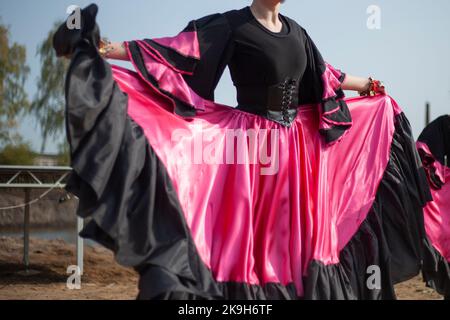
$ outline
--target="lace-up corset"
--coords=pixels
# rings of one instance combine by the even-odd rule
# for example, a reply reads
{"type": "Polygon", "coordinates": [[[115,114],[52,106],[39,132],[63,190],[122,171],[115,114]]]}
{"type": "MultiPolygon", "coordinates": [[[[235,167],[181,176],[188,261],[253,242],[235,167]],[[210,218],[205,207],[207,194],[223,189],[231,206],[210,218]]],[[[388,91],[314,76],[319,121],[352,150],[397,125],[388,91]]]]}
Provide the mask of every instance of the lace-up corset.
{"type": "Polygon", "coordinates": [[[279,123],[285,126],[289,126],[296,116],[298,104],[299,89],[298,85],[300,80],[287,77],[283,82],[269,87],[260,85],[250,86],[237,86],[238,109],[248,112],[264,116],[269,119],[279,123]]]}

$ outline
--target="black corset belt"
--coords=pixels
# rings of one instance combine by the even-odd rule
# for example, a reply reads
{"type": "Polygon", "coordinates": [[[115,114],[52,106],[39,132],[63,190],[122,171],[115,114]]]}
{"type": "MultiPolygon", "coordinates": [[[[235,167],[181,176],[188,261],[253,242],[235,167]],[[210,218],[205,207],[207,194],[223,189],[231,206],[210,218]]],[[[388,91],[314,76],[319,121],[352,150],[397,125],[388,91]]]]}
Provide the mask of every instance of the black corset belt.
{"type": "Polygon", "coordinates": [[[269,87],[265,86],[237,86],[237,95],[238,105],[237,109],[250,113],[259,115],[285,126],[289,127],[292,123],[297,115],[298,99],[298,81],[299,80],[288,78],[283,82],[269,87]]]}

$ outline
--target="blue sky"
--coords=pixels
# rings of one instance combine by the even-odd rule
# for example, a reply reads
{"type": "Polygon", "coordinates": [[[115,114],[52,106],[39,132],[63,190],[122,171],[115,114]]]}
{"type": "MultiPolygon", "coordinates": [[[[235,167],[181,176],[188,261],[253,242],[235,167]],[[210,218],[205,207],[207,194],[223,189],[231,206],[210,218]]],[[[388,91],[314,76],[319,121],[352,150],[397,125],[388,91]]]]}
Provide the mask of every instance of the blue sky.
{"type": "MultiPolygon", "coordinates": [[[[294,19],[306,28],[328,62],[348,73],[363,76],[372,75],[385,81],[389,92],[402,107],[410,120],[416,137],[424,127],[424,105],[427,100],[432,104],[432,119],[450,112],[450,0],[426,0],[344,0],[340,1],[332,0],[287,0],[282,9],[282,13],[294,19]],[[381,9],[381,30],[369,30],[366,25],[368,16],[366,10],[369,5],[378,5],[381,9]]],[[[103,34],[113,40],[126,40],[174,35],[184,28],[188,21],[209,14],[243,7],[249,4],[251,0],[168,0],[164,1],[144,0],[105,0],[96,2],[100,8],[98,20],[103,34]]],[[[26,85],[30,97],[34,96],[39,69],[39,62],[35,54],[38,45],[45,37],[55,20],[65,18],[68,5],[84,6],[94,1],[39,0],[0,0],[0,14],[3,22],[10,26],[12,40],[26,45],[28,54],[27,60],[32,72],[26,85]]],[[[216,92],[216,98],[220,103],[235,105],[235,92],[227,71],[216,92]]],[[[39,132],[31,119],[21,121],[20,132],[38,151],[41,141],[39,132]]],[[[55,152],[56,141],[48,141],[46,152],[55,152]]]]}

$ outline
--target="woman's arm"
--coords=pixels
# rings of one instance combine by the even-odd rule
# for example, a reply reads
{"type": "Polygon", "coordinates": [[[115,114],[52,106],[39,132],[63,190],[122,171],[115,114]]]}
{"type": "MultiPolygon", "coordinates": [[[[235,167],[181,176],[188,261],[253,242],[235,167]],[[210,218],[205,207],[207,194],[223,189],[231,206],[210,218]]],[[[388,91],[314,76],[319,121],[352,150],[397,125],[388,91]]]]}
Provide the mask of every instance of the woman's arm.
{"type": "Polygon", "coordinates": [[[344,90],[353,90],[358,92],[362,96],[373,96],[379,94],[386,94],[385,88],[383,83],[379,80],[375,80],[372,78],[363,78],[350,75],[346,75],[346,77],[340,87],[344,90]]]}
{"type": "Polygon", "coordinates": [[[365,92],[369,90],[370,88],[370,80],[367,78],[358,77],[347,74],[346,75],[345,79],[343,82],[341,86],[343,90],[350,90],[360,92],[365,92]]]}
{"type": "Polygon", "coordinates": [[[99,50],[100,54],[106,59],[110,59],[119,60],[129,61],[129,57],[124,42],[111,42],[105,39],[102,39],[101,42],[99,50]]]}

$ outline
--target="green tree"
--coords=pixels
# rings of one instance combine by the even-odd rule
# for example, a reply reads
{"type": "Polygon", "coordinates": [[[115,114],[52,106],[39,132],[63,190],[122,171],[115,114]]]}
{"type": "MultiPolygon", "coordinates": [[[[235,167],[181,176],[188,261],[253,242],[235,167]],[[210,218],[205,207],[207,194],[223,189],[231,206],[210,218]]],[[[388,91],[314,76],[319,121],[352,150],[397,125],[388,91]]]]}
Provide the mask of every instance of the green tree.
{"type": "Polygon", "coordinates": [[[9,144],[4,147],[0,152],[0,165],[32,165],[35,157],[35,154],[28,143],[20,143],[18,144],[9,144]]]}
{"type": "Polygon", "coordinates": [[[24,88],[25,82],[29,73],[29,68],[26,64],[26,47],[15,42],[10,44],[9,33],[9,28],[0,22],[0,146],[9,143],[13,140],[18,138],[18,134],[13,132],[17,125],[17,119],[27,108],[29,104],[27,95],[24,88]]]}
{"type": "MultiPolygon", "coordinates": [[[[42,133],[42,139],[41,152],[45,152],[45,147],[48,139],[53,138],[60,141],[64,134],[64,109],[65,103],[64,88],[65,76],[69,63],[68,59],[62,59],[57,57],[54,51],[52,42],[53,36],[61,22],[60,21],[55,23],[52,29],[44,40],[38,47],[37,54],[40,58],[41,66],[40,75],[37,84],[37,92],[30,107],[30,111],[37,121],[42,133]]],[[[62,147],[61,152],[65,149],[60,145],[62,147]]]]}
{"type": "Polygon", "coordinates": [[[69,145],[66,141],[59,143],[58,148],[59,152],[57,156],[58,165],[63,166],[69,166],[70,164],[70,149],[69,145]]]}

